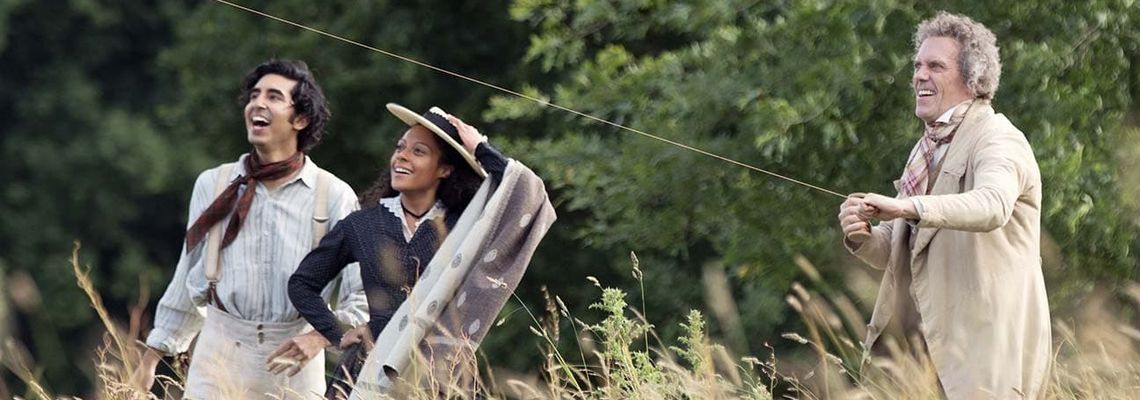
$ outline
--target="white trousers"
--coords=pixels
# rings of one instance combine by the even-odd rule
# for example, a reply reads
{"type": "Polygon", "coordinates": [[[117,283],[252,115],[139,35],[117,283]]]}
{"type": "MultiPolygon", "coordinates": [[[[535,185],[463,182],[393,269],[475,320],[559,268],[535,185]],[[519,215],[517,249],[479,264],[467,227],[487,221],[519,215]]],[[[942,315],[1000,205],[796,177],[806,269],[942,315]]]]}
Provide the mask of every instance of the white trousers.
{"type": "Polygon", "coordinates": [[[321,398],[325,391],[323,351],[309,361],[301,371],[291,377],[284,373],[277,375],[269,373],[267,363],[269,355],[288,339],[313,329],[302,319],[289,323],[248,321],[239,319],[214,307],[209,307],[205,321],[193,353],[185,390],[185,398],[206,400],[219,399],[306,399],[321,398]]]}

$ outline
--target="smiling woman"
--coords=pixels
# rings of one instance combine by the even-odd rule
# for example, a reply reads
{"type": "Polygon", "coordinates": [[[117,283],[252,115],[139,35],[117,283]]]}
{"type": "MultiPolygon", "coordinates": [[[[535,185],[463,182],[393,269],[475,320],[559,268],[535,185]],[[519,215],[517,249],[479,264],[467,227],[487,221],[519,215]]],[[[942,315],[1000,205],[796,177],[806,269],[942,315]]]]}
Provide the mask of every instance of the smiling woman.
{"type": "MultiPolygon", "coordinates": [[[[422,124],[414,119],[405,120],[410,126],[398,140],[395,150],[389,159],[388,170],[381,173],[369,189],[361,195],[361,208],[370,208],[386,202],[416,218],[404,222],[408,224],[419,221],[437,205],[444,209],[462,210],[474,194],[486,173],[483,166],[500,177],[507,160],[486,142],[486,137],[479,135],[476,129],[436,108],[420,117],[430,124],[422,124]]],[[[416,115],[408,110],[395,105],[389,108],[403,115],[416,115]]]]}
{"type": "MultiPolygon", "coordinates": [[[[387,108],[410,127],[399,137],[395,150],[388,160],[388,169],[380,174],[373,186],[360,197],[362,210],[355,212],[334,228],[315,250],[306,257],[290,280],[290,297],[302,315],[333,344],[345,348],[358,344],[370,352],[373,342],[408,296],[408,289],[415,285],[487,176],[492,179],[492,187],[502,181],[509,161],[487,143],[487,139],[473,127],[437,108],[421,115],[392,103],[387,108]],[[371,315],[368,323],[344,332],[319,296],[322,289],[347,265],[359,261],[371,315]]],[[[338,368],[338,376],[348,375],[355,380],[362,358],[346,357],[346,368],[338,368]]],[[[335,397],[337,390],[348,393],[343,382],[331,382],[328,396],[335,397]]]]}

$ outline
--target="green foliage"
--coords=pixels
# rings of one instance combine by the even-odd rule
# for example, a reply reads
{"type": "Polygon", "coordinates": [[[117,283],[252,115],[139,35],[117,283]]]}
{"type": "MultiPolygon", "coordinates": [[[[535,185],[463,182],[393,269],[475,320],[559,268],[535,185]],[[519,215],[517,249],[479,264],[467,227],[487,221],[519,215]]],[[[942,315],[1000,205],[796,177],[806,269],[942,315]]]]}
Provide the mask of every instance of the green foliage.
{"type": "MultiPolygon", "coordinates": [[[[419,110],[435,105],[459,115],[497,139],[496,129],[478,120],[490,90],[405,62],[221,4],[208,2],[186,9],[182,18],[172,21],[176,34],[175,43],[160,54],[157,63],[175,79],[183,92],[159,110],[164,120],[179,121],[170,129],[187,140],[211,144],[209,160],[201,168],[233,158],[249,149],[242,130],[240,106],[233,101],[238,97],[240,78],[251,68],[272,57],[301,59],[307,62],[328,96],[333,113],[324,142],[312,152],[315,161],[351,184],[359,193],[387,166],[387,158],[404,126],[382,107],[392,101],[419,110]]],[[[463,1],[317,3],[299,0],[287,0],[244,5],[299,23],[450,70],[458,71],[493,82],[509,81],[522,50],[501,45],[523,38],[521,28],[507,19],[504,2],[463,1]]]]}
{"type": "Polygon", "coordinates": [[[173,143],[149,117],[149,109],[163,88],[146,64],[157,48],[166,45],[165,25],[156,24],[158,8],[141,2],[47,1],[0,1],[0,30],[4,39],[0,51],[0,111],[6,118],[0,142],[0,221],[0,261],[10,271],[29,274],[34,280],[25,287],[43,300],[19,311],[19,320],[27,324],[21,332],[38,365],[57,391],[77,392],[89,385],[77,376],[71,357],[88,350],[84,332],[96,321],[67,268],[67,256],[71,241],[78,239],[87,244],[85,252],[96,267],[91,277],[116,298],[114,310],[123,310],[124,300],[137,297],[140,274],[155,277],[160,246],[154,239],[180,230],[177,219],[153,219],[157,213],[166,213],[173,176],[179,169],[173,143]]]}
{"type": "MultiPolygon", "coordinates": [[[[1114,149],[1127,142],[1112,140],[1133,100],[1132,94],[1140,84],[1131,68],[1140,58],[1135,42],[1140,14],[1130,1],[1101,1],[1082,5],[1060,2],[1041,8],[1024,8],[1025,17],[1038,23],[1026,26],[1011,24],[1002,28],[1005,37],[1003,83],[998,95],[998,105],[1012,109],[1006,113],[1027,134],[1037,155],[1045,183],[1042,205],[1044,228],[1062,247],[1065,259],[1060,270],[1053,273],[1057,282],[1076,281],[1092,278],[1111,282],[1133,276],[1138,265],[1132,252],[1137,250],[1136,225],[1128,218],[1122,218],[1122,202],[1112,166],[1114,149]]],[[[1066,296],[1084,296],[1077,288],[1055,285],[1058,290],[1050,295],[1056,301],[1066,296]]]]}
{"type": "MultiPolygon", "coordinates": [[[[545,398],[625,398],[644,399],[729,398],[772,399],[770,387],[774,387],[778,378],[773,364],[754,362],[754,358],[747,357],[738,361],[727,358],[723,347],[710,344],[709,338],[704,330],[705,322],[699,311],[692,310],[681,327],[685,333],[678,346],[642,348],[638,338],[650,334],[657,336],[652,325],[643,319],[627,317],[626,291],[615,288],[602,288],[601,301],[590,304],[590,308],[603,311],[602,322],[590,325],[576,319],[571,322],[585,326],[588,333],[593,335],[604,351],[594,353],[590,361],[583,360],[584,365],[570,365],[558,349],[548,348],[546,371],[549,386],[545,398]],[[677,355],[689,362],[690,366],[683,366],[674,361],[677,355]],[[770,374],[764,377],[757,376],[757,365],[770,374]],[[764,385],[766,379],[772,386],[764,385]]],[[[551,335],[548,328],[539,329],[532,326],[531,330],[552,345],[558,341],[558,334],[551,335]]],[[[594,340],[585,340],[575,335],[577,342],[569,344],[580,348],[593,346],[594,340]]],[[[589,278],[596,286],[601,287],[597,279],[589,278]]]]}
{"type": "Polygon", "coordinates": [[[678,339],[684,347],[679,347],[675,346],[670,348],[688,362],[694,371],[702,371],[709,367],[709,361],[707,356],[700,350],[705,344],[706,335],[705,330],[705,323],[702,314],[697,310],[691,310],[687,317],[686,322],[681,324],[687,334],[678,339]]]}
{"type": "Polygon", "coordinates": [[[649,359],[648,349],[639,351],[632,348],[633,343],[639,338],[652,330],[652,325],[625,318],[626,304],[624,291],[613,288],[604,288],[600,303],[591,304],[590,308],[602,310],[607,315],[601,323],[591,326],[591,330],[600,335],[605,346],[603,366],[608,369],[613,386],[621,397],[634,396],[644,392],[641,386],[645,384],[653,385],[662,383],[662,371],[649,359]]]}

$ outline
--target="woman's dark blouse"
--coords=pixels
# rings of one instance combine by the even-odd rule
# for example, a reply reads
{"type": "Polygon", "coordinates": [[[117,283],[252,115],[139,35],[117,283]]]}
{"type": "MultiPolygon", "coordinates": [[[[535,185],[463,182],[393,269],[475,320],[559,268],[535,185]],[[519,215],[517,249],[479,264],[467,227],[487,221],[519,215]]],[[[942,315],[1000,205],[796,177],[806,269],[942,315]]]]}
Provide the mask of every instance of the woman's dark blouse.
{"type": "MultiPolygon", "coordinates": [[[[463,210],[448,210],[441,223],[439,218],[421,223],[414,233],[410,242],[405,239],[400,219],[382,206],[374,206],[352,213],[337,224],[303,260],[290,279],[288,288],[291,301],[305,319],[335,345],[339,344],[343,331],[320,293],[348,264],[359,261],[361,277],[369,306],[369,327],[374,336],[378,335],[407,295],[457,220],[463,210]]],[[[485,142],[477,146],[475,155],[494,182],[500,182],[507,163],[505,156],[485,142]]]]}

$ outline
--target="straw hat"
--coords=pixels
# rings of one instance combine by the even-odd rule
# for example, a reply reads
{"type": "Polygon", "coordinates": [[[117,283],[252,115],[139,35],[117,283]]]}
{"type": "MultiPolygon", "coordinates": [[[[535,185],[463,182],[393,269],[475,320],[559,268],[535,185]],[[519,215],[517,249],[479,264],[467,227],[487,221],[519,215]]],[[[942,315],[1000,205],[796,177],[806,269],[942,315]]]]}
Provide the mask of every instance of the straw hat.
{"type": "Polygon", "coordinates": [[[458,132],[458,129],[447,120],[447,114],[441,109],[437,107],[431,107],[427,113],[418,114],[400,105],[393,103],[387,103],[386,108],[394,115],[409,126],[422,125],[440,137],[459,153],[468,163],[478,176],[485,178],[487,174],[474,157],[464,146],[458,132]]]}

